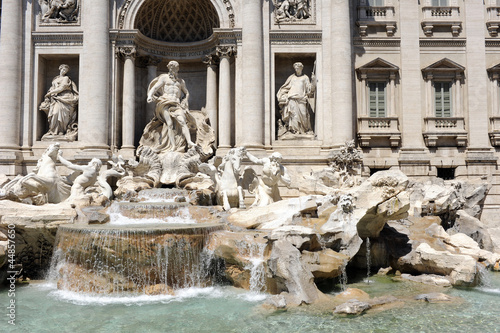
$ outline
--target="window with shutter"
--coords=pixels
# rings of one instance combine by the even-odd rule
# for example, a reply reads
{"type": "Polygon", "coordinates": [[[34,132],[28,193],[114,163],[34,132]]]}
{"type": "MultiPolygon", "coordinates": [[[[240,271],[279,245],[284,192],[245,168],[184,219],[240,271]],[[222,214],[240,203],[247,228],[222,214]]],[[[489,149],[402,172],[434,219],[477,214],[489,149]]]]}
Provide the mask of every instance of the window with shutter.
{"type": "Polygon", "coordinates": [[[384,6],[385,4],[384,5],[385,0],[367,0],[368,7],[369,6],[384,6]]]}
{"type": "Polygon", "coordinates": [[[449,0],[432,0],[431,5],[434,6],[441,6],[439,7],[449,6],[449,0]]]}
{"type": "Polygon", "coordinates": [[[434,82],[435,94],[435,117],[452,117],[451,92],[451,82],[434,82]]]}
{"type": "Polygon", "coordinates": [[[369,82],[369,113],[370,117],[386,117],[386,88],[387,82],[369,82]]]}

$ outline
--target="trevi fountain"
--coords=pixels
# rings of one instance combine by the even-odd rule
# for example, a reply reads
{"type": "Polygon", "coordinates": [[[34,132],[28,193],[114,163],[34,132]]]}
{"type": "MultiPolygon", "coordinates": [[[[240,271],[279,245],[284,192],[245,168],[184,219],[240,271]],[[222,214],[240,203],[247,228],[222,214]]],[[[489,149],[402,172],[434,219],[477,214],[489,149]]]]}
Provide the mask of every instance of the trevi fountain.
{"type": "Polygon", "coordinates": [[[500,8],[484,1],[416,1],[242,0],[44,0],[34,1],[2,0],[0,52],[0,277],[5,282],[0,292],[1,332],[498,332],[498,304],[500,297],[500,230],[497,159],[498,66],[480,69],[481,64],[500,63],[499,53],[485,51],[484,38],[492,49],[499,22],[478,16],[500,8]],[[451,53],[443,58],[436,45],[451,53]],[[482,49],[471,49],[482,37],[482,49]],[[416,47],[419,64],[411,59],[416,47]]]}

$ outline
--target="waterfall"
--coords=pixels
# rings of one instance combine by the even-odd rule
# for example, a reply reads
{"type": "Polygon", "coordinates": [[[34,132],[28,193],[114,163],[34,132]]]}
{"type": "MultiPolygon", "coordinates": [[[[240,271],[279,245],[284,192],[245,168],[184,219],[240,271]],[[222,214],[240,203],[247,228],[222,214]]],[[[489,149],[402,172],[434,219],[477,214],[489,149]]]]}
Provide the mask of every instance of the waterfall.
{"type": "Polygon", "coordinates": [[[345,260],[344,261],[341,267],[340,284],[341,290],[344,291],[347,289],[347,282],[348,282],[346,269],[348,262],[349,261],[345,260]]]}
{"type": "Polygon", "coordinates": [[[481,288],[487,288],[485,289],[491,288],[492,284],[491,281],[491,277],[489,272],[485,266],[483,264],[477,263],[476,265],[478,286],[481,288]]]}
{"type": "Polygon", "coordinates": [[[372,282],[369,280],[371,273],[371,246],[369,237],[367,237],[365,241],[366,251],[366,257],[367,273],[367,277],[366,282],[368,283],[372,282]]]}
{"type": "Polygon", "coordinates": [[[58,288],[62,289],[82,292],[115,294],[127,291],[147,294],[170,293],[175,289],[190,287],[201,287],[212,283],[212,279],[204,272],[203,252],[208,233],[221,228],[220,226],[207,224],[195,227],[183,228],[121,228],[117,229],[101,226],[60,226],[58,233],[58,240],[54,254],[49,277],[57,280],[58,288]]]}
{"type": "Polygon", "coordinates": [[[252,239],[248,239],[248,241],[244,242],[240,242],[237,247],[241,257],[248,262],[243,269],[248,270],[250,274],[249,285],[249,290],[253,292],[266,292],[265,268],[265,264],[264,253],[266,247],[266,243],[252,243],[252,239]]]}

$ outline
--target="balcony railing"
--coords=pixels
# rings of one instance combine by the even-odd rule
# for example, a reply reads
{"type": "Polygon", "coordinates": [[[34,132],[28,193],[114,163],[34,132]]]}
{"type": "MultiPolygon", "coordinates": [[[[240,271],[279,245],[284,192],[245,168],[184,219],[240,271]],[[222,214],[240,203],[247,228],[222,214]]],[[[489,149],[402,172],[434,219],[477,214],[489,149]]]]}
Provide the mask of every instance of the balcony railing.
{"type": "Polygon", "coordinates": [[[500,116],[493,116],[495,117],[490,117],[490,126],[489,135],[492,146],[500,146],[500,116]]]}
{"type": "Polygon", "coordinates": [[[465,127],[465,119],[462,117],[428,117],[424,119],[425,125],[425,131],[423,134],[427,146],[432,147],[438,146],[440,141],[449,143],[450,142],[457,146],[466,146],[467,142],[467,133],[465,127]]]}
{"type": "Polygon", "coordinates": [[[498,31],[500,27],[500,6],[487,6],[487,20],[486,24],[488,29],[488,31],[491,37],[497,37],[498,35],[498,31]]]}
{"type": "Polygon", "coordinates": [[[425,35],[429,37],[433,35],[433,28],[436,26],[449,26],[453,36],[456,37],[459,35],[461,28],[462,24],[460,14],[460,7],[456,6],[422,6],[423,16],[422,27],[424,31],[425,35]]]}
{"type": "Polygon", "coordinates": [[[368,27],[373,26],[385,26],[386,32],[388,36],[393,36],[396,27],[395,14],[394,6],[358,6],[358,19],[357,24],[359,27],[359,31],[361,36],[366,36],[368,27]]]}
{"type": "Polygon", "coordinates": [[[366,147],[370,146],[371,142],[376,139],[379,141],[385,141],[389,146],[396,147],[400,146],[401,134],[398,128],[398,117],[358,117],[358,136],[361,146],[366,147]]]}

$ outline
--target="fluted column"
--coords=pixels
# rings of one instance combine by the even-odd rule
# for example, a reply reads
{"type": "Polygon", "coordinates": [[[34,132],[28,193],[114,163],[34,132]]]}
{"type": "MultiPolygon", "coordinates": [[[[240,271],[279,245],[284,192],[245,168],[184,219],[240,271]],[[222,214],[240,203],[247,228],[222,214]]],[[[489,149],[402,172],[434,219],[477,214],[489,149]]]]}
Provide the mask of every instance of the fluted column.
{"type": "Polygon", "coordinates": [[[227,148],[231,147],[231,128],[232,130],[231,121],[231,86],[230,57],[234,53],[234,48],[230,46],[219,46],[217,49],[217,54],[220,60],[219,69],[219,143],[219,147],[223,148],[227,148]]]}
{"type": "Polygon", "coordinates": [[[216,140],[217,142],[218,130],[217,103],[217,71],[216,60],[214,55],[210,54],[205,57],[204,62],[207,66],[207,72],[206,95],[206,100],[205,109],[208,115],[210,122],[210,124],[213,129],[215,133],[216,140]]]}
{"type": "Polygon", "coordinates": [[[333,145],[342,145],[345,141],[353,139],[353,113],[352,90],[352,55],[351,36],[350,13],[350,1],[340,0],[332,0],[332,32],[332,40],[333,56],[335,62],[332,66],[332,107],[333,117],[330,117],[334,130],[335,135],[333,145]]]}
{"type": "Polygon", "coordinates": [[[21,91],[22,51],[22,43],[23,39],[22,24],[23,20],[22,13],[22,7],[23,1],[17,0],[2,0],[2,15],[0,45],[0,146],[0,150],[19,150],[19,135],[21,107],[21,91]]]}
{"type": "Polygon", "coordinates": [[[243,92],[241,121],[244,125],[244,133],[240,133],[241,142],[236,143],[239,145],[243,145],[250,148],[263,148],[264,138],[264,126],[265,122],[264,107],[264,70],[263,23],[262,0],[243,0],[242,31],[242,42],[243,46],[242,61],[243,92]]]}
{"type": "MultiPolygon", "coordinates": [[[[157,76],[157,69],[162,60],[161,58],[153,57],[149,57],[147,63],[147,84],[149,85],[157,76]]],[[[152,119],[155,114],[156,103],[147,103],[146,110],[146,121],[148,122],[152,119]]]]}
{"type": "Polygon", "coordinates": [[[136,49],[132,46],[128,46],[126,47],[120,47],[119,51],[124,60],[123,83],[123,104],[122,127],[122,149],[127,149],[132,150],[135,148],[134,144],[135,130],[135,65],[134,61],[136,49]]]}
{"type": "Polygon", "coordinates": [[[85,149],[108,149],[108,109],[110,89],[109,86],[110,64],[109,17],[110,1],[93,1],[83,6],[82,21],[84,34],[83,45],[83,50],[81,58],[80,77],[79,126],[79,136],[78,140],[83,143],[85,149]]]}

